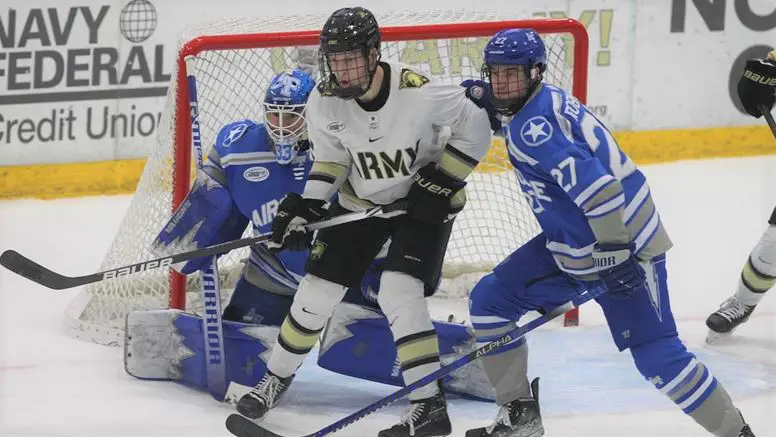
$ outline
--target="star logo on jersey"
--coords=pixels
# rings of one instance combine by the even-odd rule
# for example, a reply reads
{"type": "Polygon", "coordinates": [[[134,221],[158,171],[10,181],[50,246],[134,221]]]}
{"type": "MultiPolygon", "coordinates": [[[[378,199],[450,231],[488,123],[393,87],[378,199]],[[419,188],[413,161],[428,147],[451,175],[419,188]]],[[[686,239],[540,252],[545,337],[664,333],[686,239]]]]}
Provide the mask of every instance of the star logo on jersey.
{"type": "Polygon", "coordinates": [[[526,121],[520,130],[520,135],[523,142],[528,146],[535,147],[540,145],[547,141],[552,137],[553,129],[551,124],[542,116],[535,116],[526,121]]]}
{"type": "Polygon", "coordinates": [[[226,137],[223,141],[222,145],[227,148],[231,146],[234,142],[240,139],[245,133],[248,127],[248,124],[240,124],[233,127],[229,132],[226,137]]]}

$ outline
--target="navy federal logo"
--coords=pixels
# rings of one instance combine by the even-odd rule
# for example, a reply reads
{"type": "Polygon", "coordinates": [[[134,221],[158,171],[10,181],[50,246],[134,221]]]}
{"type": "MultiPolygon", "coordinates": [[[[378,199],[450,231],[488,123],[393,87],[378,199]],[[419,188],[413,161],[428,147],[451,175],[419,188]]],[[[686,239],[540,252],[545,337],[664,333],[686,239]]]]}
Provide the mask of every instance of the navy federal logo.
{"type": "Polygon", "coordinates": [[[430,79],[412,70],[408,69],[402,69],[399,87],[400,89],[405,88],[419,88],[428,83],[430,79]]]}

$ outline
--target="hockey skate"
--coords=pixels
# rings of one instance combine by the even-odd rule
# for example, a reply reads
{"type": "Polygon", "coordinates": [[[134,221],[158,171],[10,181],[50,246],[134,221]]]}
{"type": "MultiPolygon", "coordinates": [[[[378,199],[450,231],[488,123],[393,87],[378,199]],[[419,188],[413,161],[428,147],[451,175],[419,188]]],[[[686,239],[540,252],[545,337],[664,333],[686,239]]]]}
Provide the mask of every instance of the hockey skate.
{"type": "Polygon", "coordinates": [[[287,378],[281,378],[268,371],[262,379],[253,390],[241,397],[238,402],[236,408],[241,415],[254,420],[259,420],[263,419],[267,412],[277,404],[288,388],[294,378],[294,374],[287,378]]]}
{"type": "Polygon", "coordinates": [[[501,407],[497,416],[493,423],[486,427],[477,428],[471,429],[466,432],[466,437],[540,437],[544,435],[544,430],[540,413],[539,402],[539,392],[538,388],[539,378],[535,378],[531,383],[532,398],[520,398],[506,404],[501,407]]]}
{"type": "Polygon", "coordinates": [[[400,423],[388,429],[383,430],[378,433],[378,437],[441,437],[449,435],[452,431],[451,423],[447,411],[445,395],[441,392],[432,397],[412,402],[410,407],[402,418],[400,423]]]}
{"type": "Polygon", "coordinates": [[[709,316],[706,321],[706,325],[710,330],[706,339],[707,344],[722,341],[730,337],[736,328],[741,324],[747,321],[757,305],[747,305],[735,296],[729,298],[721,304],[720,308],[709,316]]]}

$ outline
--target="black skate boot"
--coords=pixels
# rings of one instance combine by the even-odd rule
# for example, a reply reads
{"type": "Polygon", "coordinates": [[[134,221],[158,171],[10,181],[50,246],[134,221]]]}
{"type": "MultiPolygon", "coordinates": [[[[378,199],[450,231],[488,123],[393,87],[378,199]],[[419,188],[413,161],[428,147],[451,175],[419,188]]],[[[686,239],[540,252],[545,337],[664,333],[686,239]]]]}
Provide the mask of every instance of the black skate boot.
{"type": "Polygon", "coordinates": [[[748,424],[742,428],[738,437],[756,437],[752,431],[748,424]]]}
{"type": "Polygon", "coordinates": [[[256,387],[239,399],[236,407],[238,412],[245,417],[255,420],[259,420],[263,418],[269,410],[275,406],[286,391],[294,378],[294,374],[287,378],[281,378],[268,371],[256,387]]]}
{"type": "Polygon", "coordinates": [[[467,437],[540,437],[544,435],[544,430],[540,413],[539,400],[539,390],[538,388],[539,378],[535,378],[531,383],[532,398],[520,398],[502,406],[496,418],[492,424],[487,427],[476,428],[468,430],[465,435],[467,437]]]}
{"type": "Polygon", "coordinates": [[[722,303],[719,310],[713,313],[707,318],[706,323],[707,327],[711,330],[706,341],[710,343],[723,337],[729,336],[739,325],[747,321],[754,310],[756,305],[747,305],[737,298],[733,296],[722,303]]]}
{"type": "Polygon", "coordinates": [[[378,433],[378,437],[441,437],[448,436],[452,431],[451,423],[447,411],[445,395],[441,392],[432,397],[416,401],[412,401],[411,406],[405,414],[400,423],[388,429],[383,430],[378,433]]]}

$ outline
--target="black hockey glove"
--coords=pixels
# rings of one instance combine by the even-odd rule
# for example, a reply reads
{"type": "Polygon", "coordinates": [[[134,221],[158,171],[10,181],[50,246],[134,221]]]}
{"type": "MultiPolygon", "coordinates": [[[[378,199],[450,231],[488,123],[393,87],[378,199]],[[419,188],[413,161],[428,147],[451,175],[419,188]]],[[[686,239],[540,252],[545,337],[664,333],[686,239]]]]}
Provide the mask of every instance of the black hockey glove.
{"type": "Polygon", "coordinates": [[[494,133],[500,132],[502,128],[502,122],[491,99],[491,91],[490,84],[482,80],[468,79],[463,81],[460,85],[466,89],[466,96],[479,107],[485,109],[488,115],[491,127],[494,133]]]}
{"type": "Polygon", "coordinates": [[[466,182],[457,179],[449,175],[432,162],[421,168],[414,176],[414,180],[407,195],[409,203],[407,213],[410,217],[429,224],[439,224],[445,221],[451,210],[451,200],[454,194],[465,186],[466,182]]]}
{"type": "Polygon", "coordinates": [[[776,89],[776,50],[766,59],[755,59],[747,61],[743,76],[739,80],[737,88],[739,97],[743,106],[747,113],[757,118],[762,116],[759,106],[764,106],[769,111],[773,108],[774,104],[776,89]]]}
{"type": "Polygon", "coordinates": [[[272,223],[272,238],[266,245],[271,251],[276,252],[286,249],[298,251],[310,248],[313,233],[305,230],[304,226],[309,223],[320,220],[326,216],[325,201],[313,199],[307,199],[296,193],[288,193],[278,207],[278,211],[272,223]]]}
{"type": "Polygon", "coordinates": [[[592,254],[594,265],[599,268],[598,274],[613,297],[627,298],[636,290],[641,288],[646,289],[646,275],[633,254],[635,244],[598,244],[592,254]]]}

